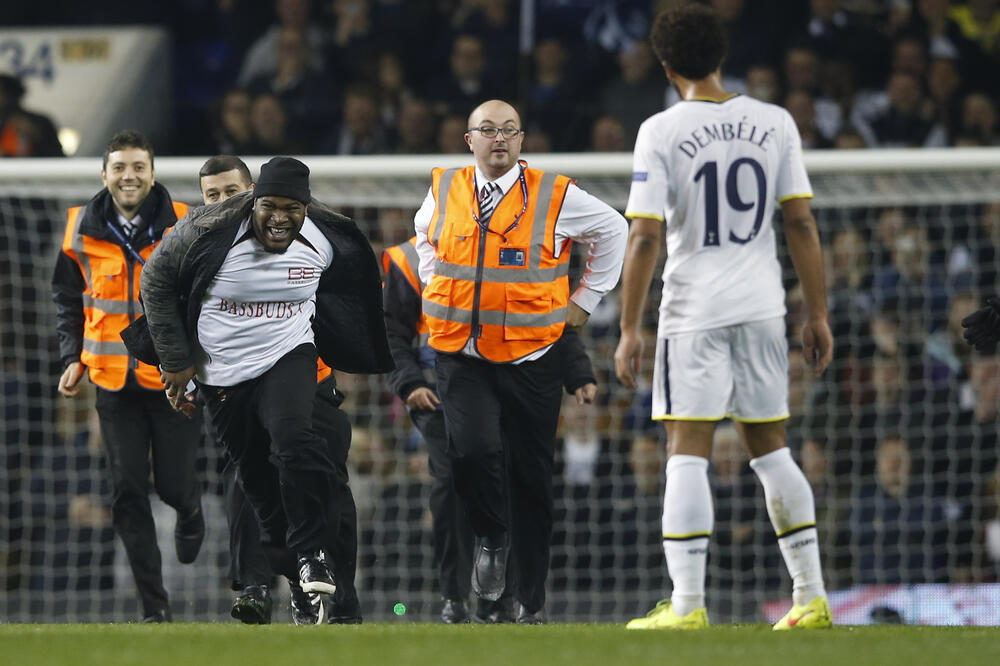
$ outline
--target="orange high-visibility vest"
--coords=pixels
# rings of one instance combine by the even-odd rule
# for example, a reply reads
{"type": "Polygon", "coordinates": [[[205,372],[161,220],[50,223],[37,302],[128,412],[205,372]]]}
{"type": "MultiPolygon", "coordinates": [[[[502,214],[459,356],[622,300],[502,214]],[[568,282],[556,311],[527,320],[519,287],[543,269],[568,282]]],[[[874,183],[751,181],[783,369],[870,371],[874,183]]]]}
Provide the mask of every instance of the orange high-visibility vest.
{"type": "Polygon", "coordinates": [[[555,227],[570,178],[521,166],[524,185],[515,184],[495,207],[485,235],[472,215],[478,213],[473,168],[433,170],[432,192],[436,204],[427,235],[436,252],[435,276],[423,291],[423,313],[430,331],[429,346],[444,352],[458,352],[473,338],[477,352],[487,360],[500,363],[515,361],[556,342],[562,336],[569,298],[568,267],[570,241],[566,240],[556,258],[555,227]]]}
{"type": "MultiPolygon", "coordinates": [[[[144,312],[139,299],[141,263],[134,261],[130,273],[126,255],[127,250],[115,243],[96,239],[79,233],[78,227],[83,218],[83,206],[69,208],[67,225],[62,250],[78,264],[85,282],[83,296],[84,318],[83,345],[80,360],[88,368],[91,381],[105,389],[115,391],[124,387],[129,369],[133,369],[139,385],[151,389],[163,389],[159,370],[130,356],[120,335],[122,330],[144,312]]],[[[175,214],[178,220],[187,214],[188,205],[172,201],[175,214]]],[[[138,252],[147,261],[159,241],[138,252]]]]}
{"type": "MultiPolygon", "coordinates": [[[[406,242],[383,251],[382,258],[384,275],[388,275],[391,265],[395,264],[411,286],[416,294],[421,294],[423,288],[420,283],[418,270],[419,264],[419,258],[416,248],[416,237],[412,237],[406,242]]],[[[428,329],[425,319],[422,315],[416,325],[416,332],[421,335],[427,333],[428,329]]]]}

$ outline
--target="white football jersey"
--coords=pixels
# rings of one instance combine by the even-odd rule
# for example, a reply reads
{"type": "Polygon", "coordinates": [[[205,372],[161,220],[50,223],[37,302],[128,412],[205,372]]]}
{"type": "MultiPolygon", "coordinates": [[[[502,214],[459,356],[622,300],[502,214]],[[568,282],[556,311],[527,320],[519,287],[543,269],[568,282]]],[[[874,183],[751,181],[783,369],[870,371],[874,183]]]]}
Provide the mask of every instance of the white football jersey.
{"type": "Polygon", "coordinates": [[[705,100],[684,101],[645,120],[636,139],[631,189],[625,217],[645,217],[665,220],[667,249],[659,323],[659,336],[716,328],[785,315],[785,299],[773,225],[775,202],[813,196],[802,158],[800,137],[790,114],[783,108],[737,94],[721,102],[705,100]]]}
{"type": "Polygon", "coordinates": [[[199,381],[215,386],[229,386],[258,377],[271,368],[285,354],[301,344],[314,341],[311,324],[315,311],[315,296],[321,275],[333,261],[333,248],[322,232],[307,216],[299,235],[282,255],[266,251],[249,229],[249,219],[241,225],[234,244],[205,294],[198,322],[198,339],[205,356],[197,365],[199,381]]]}

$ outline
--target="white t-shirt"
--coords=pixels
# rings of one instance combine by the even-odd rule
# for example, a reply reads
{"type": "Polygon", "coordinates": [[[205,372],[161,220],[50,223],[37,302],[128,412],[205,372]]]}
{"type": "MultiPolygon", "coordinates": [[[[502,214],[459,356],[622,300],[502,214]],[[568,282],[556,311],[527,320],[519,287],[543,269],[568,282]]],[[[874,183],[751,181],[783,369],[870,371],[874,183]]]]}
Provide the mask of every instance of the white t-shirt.
{"type": "Polygon", "coordinates": [[[333,248],[322,232],[307,216],[299,235],[283,254],[267,252],[250,231],[249,219],[241,225],[234,244],[205,294],[198,323],[198,338],[204,353],[197,366],[199,380],[213,386],[230,386],[258,377],[269,369],[285,354],[299,345],[314,341],[311,321],[315,312],[315,297],[320,277],[333,261],[333,248]]]}
{"type": "Polygon", "coordinates": [[[658,335],[663,337],[785,315],[785,297],[777,255],[773,220],[776,202],[813,196],[802,158],[800,137],[789,113],[783,108],[743,96],[733,96],[722,102],[696,100],[684,101],[647,119],[640,128],[635,145],[633,175],[625,217],[645,217],[665,220],[667,249],[658,335]]]}

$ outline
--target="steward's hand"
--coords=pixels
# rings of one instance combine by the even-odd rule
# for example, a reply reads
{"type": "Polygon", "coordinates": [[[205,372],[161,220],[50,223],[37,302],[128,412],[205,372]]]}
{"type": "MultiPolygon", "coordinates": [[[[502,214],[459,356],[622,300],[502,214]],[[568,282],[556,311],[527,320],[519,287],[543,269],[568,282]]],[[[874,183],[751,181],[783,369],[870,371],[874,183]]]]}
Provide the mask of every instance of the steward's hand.
{"type": "Polygon", "coordinates": [[[82,363],[77,361],[69,364],[64,371],[58,383],[58,392],[65,397],[73,397],[77,395],[79,391],[78,384],[83,375],[84,367],[82,363]]]}
{"type": "Polygon", "coordinates": [[[578,404],[582,405],[585,404],[592,404],[596,396],[597,388],[596,383],[590,382],[578,388],[574,393],[578,404]]]}
{"type": "Polygon", "coordinates": [[[406,399],[407,407],[413,410],[434,411],[441,401],[429,387],[418,387],[409,394],[406,399]]]}
{"type": "Polygon", "coordinates": [[[566,324],[568,326],[578,328],[583,326],[589,318],[590,314],[572,301],[569,301],[567,309],[566,324]]]}
{"type": "Polygon", "coordinates": [[[979,352],[991,354],[995,352],[1000,335],[1000,296],[991,296],[986,299],[986,305],[982,308],[965,317],[961,322],[964,339],[979,352]]]}

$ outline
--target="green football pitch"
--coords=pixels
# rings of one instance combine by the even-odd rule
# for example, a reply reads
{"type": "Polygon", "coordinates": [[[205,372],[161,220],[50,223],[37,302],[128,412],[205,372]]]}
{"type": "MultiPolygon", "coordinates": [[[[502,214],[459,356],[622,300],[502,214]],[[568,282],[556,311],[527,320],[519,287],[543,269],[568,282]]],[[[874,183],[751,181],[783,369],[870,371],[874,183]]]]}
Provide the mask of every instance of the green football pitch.
{"type": "Polygon", "coordinates": [[[394,623],[347,626],[296,627],[291,625],[245,626],[232,623],[208,624],[178,623],[169,625],[118,624],[0,625],[0,663],[9,666],[87,665],[186,666],[190,664],[290,666],[531,666],[535,665],[612,666],[637,663],[645,666],[787,664],[810,666],[821,664],[881,664],[892,665],[941,664],[945,666],[1000,664],[1000,628],[888,627],[837,627],[829,631],[777,634],[766,625],[716,626],[696,632],[626,632],[620,624],[556,624],[534,627],[394,623]]]}

